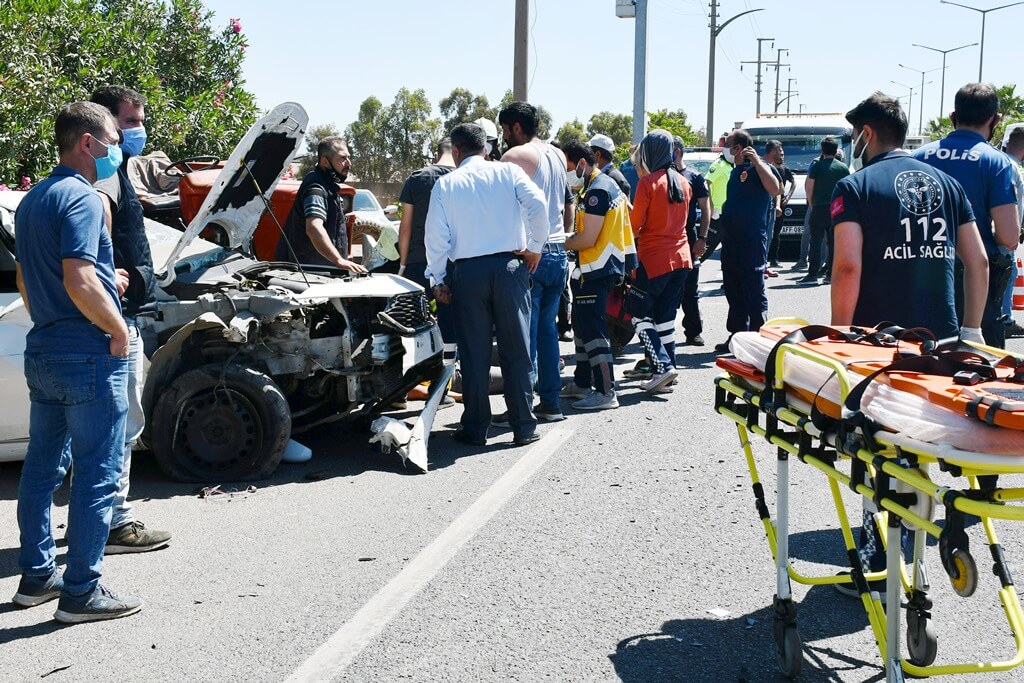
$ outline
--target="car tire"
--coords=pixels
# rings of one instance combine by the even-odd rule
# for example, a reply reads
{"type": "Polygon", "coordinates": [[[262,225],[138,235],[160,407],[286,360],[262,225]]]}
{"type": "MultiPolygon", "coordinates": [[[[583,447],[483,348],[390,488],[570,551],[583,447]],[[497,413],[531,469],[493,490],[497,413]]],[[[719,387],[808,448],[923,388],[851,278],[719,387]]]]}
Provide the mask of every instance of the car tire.
{"type": "Polygon", "coordinates": [[[280,463],[291,432],[291,415],[287,400],[275,382],[268,376],[252,368],[236,364],[211,364],[182,373],[162,392],[153,412],[153,449],[159,466],[171,478],[181,481],[206,482],[246,481],[268,478],[280,463]]]}

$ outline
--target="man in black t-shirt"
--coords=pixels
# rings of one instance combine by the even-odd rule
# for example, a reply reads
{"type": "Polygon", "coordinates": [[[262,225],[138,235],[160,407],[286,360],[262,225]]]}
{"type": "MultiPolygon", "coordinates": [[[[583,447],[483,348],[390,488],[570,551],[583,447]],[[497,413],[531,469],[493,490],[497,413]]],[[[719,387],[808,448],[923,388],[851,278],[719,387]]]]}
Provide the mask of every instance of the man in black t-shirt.
{"type": "Polygon", "coordinates": [[[783,185],[775,209],[775,224],[769,248],[768,263],[769,268],[779,268],[778,256],[782,226],[782,215],[795,190],[795,177],[792,171],[784,162],[784,150],[781,142],[777,140],[771,140],[766,145],[765,160],[774,166],[783,185]]]}
{"type": "MultiPolygon", "coordinates": [[[[425,291],[431,292],[431,285],[425,274],[427,263],[424,241],[425,227],[432,189],[439,178],[455,169],[450,138],[445,137],[438,145],[435,163],[413,172],[405,182],[399,198],[402,205],[402,214],[399,233],[400,275],[424,287],[425,291]]],[[[455,350],[455,338],[448,305],[437,301],[438,324],[444,341],[444,354],[446,362],[454,362],[455,350]]]]}

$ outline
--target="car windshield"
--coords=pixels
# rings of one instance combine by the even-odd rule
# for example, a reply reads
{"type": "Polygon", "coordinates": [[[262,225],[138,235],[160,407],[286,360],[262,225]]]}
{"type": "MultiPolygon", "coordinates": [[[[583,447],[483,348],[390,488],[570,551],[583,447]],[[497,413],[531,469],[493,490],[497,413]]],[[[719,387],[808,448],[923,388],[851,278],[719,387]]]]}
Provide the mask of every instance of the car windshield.
{"type": "Polygon", "coordinates": [[[375,211],[382,210],[374,195],[368,191],[357,191],[354,198],[354,211],[375,211]]]}
{"type": "Polygon", "coordinates": [[[714,160],[712,159],[691,159],[683,157],[687,167],[703,175],[707,175],[709,169],[714,160]]]}
{"type": "Polygon", "coordinates": [[[847,163],[851,160],[851,142],[844,141],[843,136],[846,132],[838,130],[832,131],[787,134],[757,133],[752,132],[755,147],[760,154],[764,153],[765,144],[770,140],[779,140],[782,144],[784,152],[784,162],[794,173],[806,173],[809,164],[820,155],[820,142],[829,135],[833,136],[843,152],[847,163]]]}

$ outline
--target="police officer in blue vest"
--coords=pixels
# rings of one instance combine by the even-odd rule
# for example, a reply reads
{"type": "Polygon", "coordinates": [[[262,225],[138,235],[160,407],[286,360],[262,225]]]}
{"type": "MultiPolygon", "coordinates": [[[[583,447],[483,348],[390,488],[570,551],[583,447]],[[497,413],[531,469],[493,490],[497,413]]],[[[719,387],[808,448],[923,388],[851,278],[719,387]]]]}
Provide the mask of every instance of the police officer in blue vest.
{"type": "MultiPolygon", "coordinates": [[[[961,184],[969,199],[989,261],[989,276],[986,301],[981,327],[984,338],[989,345],[1005,348],[1005,322],[1002,310],[1002,300],[1011,276],[1014,250],[1020,233],[1020,223],[1017,211],[1016,172],[1010,159],[988,143],[1001,118],[998,94],[990,84],[971,83],[964,86],[955,94],[955,110],[950,116],[955,129],[945,138],[922,147],[915,152],[916,158],[949,174],[961,184]]],[[[957,311],[962,310],[962,291],[957,277],[957,311]]]]}
{"type": "MultiPolygon", "coordinates": [[[[928,327],[939,339],[954,336],[960,330],[961,338],[978,339],[988,282],[987,258],[966,193],[955,179],[916,159],[901,149],[906,136],[908,121],[897,100],[877,91],[845,115],[855,131],[854,157],[862,160],[863,169],[837,182],[830,206],[835,242],[831,296],[833,324],[871,327],[888,320],[904,327],[928,327]],[[954,259],[963,261],[965,298],[963,319],[958,319],[954,304],[954,259]]],[[[882,571],[885,567],[885,555],[874,522],[872,503],[866,502],[860,545],[860,556],[864,571],[882,571]]],[[[838,591],[855,596],[848,584],[835,584],[838,591]]]]}

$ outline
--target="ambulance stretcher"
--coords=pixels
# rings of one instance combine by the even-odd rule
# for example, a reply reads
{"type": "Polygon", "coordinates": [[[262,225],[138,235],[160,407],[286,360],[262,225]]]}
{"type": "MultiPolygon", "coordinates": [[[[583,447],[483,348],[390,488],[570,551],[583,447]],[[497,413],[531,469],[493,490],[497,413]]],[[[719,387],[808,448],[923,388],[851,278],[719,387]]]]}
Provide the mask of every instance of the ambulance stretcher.
{"type": "Polygon", "coordinates": [[[850,583],[859,593],[890,682],[903,680],[904,673],[918,676],[1009,671],[1024,663],[1024,614],[992,520],[1024,521],[1024,488],[1000,487],[982,476],[1024,474],[1024,359],[999,349],[934,340],[926,330],[829,328],[788,319],[771,321],[758,333],[735,334],[730,345],[735,357],[718,359],[724,373],[716,378],[716,411],[734,421],[751,478],[755,501],[775,561],[777,582],[774,604],[774,639],[781,672],[792,679],[799,674],[803,656],[790,580],[806,585],[850,583]],[[1013,637],[1015,655],[1007,661],[936,663],[938,648],[924,558],[928,536],[937,539],[941,562],[954,591],[965,599],[976,591],[979,573],[965,529],[967,514],[980,517],[1000,588],[998,596],[1013,637]],[[826,475],[851,567],[850,575],[808,576],[795,570],[789,560],[789,462],[793,457],[826,475]],[[865,509],[874,511],[886,552],[886,571],[864,574],[840,487],[848,487],[863,498],[865,509]],[[776,519],[771,518],[750,440],[755,433],[777,448],[776,519]],[[901,525],[913,533],[913,562],[908,572],[903,560],[901,525]],[[930,479],[932,468],[949,473],[962,486],[940,486],[930,479]],[[901,653],[902,611],[906,611],[907,658],[901,653]],[[868,584],[887,577],[885,601],[868,584]]]}

